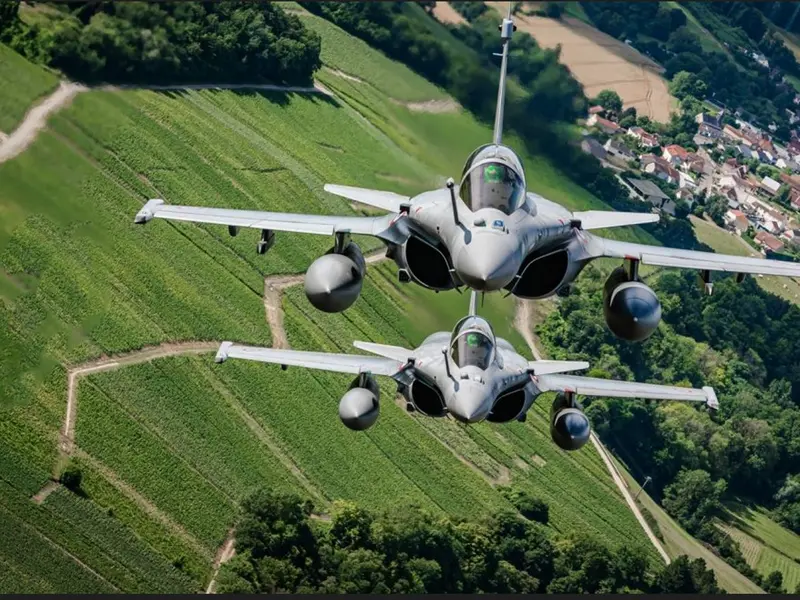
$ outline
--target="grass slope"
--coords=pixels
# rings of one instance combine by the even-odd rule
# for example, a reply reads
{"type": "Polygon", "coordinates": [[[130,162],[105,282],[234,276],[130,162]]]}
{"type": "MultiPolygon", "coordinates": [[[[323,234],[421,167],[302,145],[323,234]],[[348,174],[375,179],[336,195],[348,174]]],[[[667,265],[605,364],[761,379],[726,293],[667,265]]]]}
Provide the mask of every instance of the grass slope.
{"type": "MultiPolygon", "coordinates": [[[[658,525],[665,549],[672,559],[685,554],[692,558],[703,558],[709,568],[713,570],[717,578],[718,584],[729,593],[764,593],[760,588],[704,546],[689,534],[673,519],[644,490],[636,498],[638,505],[650,513],[658,525]]],[[[632,493],[635,497],[641,488],[641,482],[637,482],[620,460],[612,455],[612,459],[632,493]]]]}
{"type": "Polygon", "coordinates": [[[9,133],[13,131],[31,106],[40,98],[54,89],[58,83],[58,78],[53,74],[33,64],[3,44],[0,44],[0,87],[3,91],[0,95],[0,132],[9,133]]]}
{"type": "MultiPolygon", "coordinates": [[[[94,357],[176,340],[236,340],[269,345],[262,300],[264,275],[302,271],[332,243],[315,236],[282,236],[266,258],[255,255],[253,234],[230,238],[223,228],[160,222],[136,228],[131,219],[146,198],[159,197],[174,203],[346,214],[353,212],[345,202],[322,191],[323,182],[332,182],[414,192],[446,173],[457,173],[466,154],[489,137],[491,131],[463,112],[436,115],[413,113],[373,87],[323,73],[347,104],[316,95],[221,91],[159,92],[87,92],[50,120],[50,126],[24,154],[0,166],[2,226],[0,230],[0,376],[4,451],[0,456],[0,503],[7,532],[0,551],[2,591],[196,591],[207,583],[213,555],[237,515],[237,502],[251,489],[264,484],[302,491],[321,501],[345,496],[379,508],[410,500],[451,514],[486,515],[506,502],[493,486],[512,480],[550,501],[554,529],[594,533],[614,546],[640,544],[658,559],[591,449],[569,455],[553,447],[546,429],[546,396],[526,424],[462,428],[409,416],[391,402],[392,387],[385,388],[381,422],[363,436],[346,430],[336,418],[336,403],[349,378],[233,362],[214,368],[209,356],[165,359],[87,378],[81,384],[76,438],[89,501],[60,490],[39,507],[28,500],[51,476],[66,397],[66,366],[94,357]],[[126,546],[127,557],[114,555],[114,539],[126,546]],[[20,555],[20,534],[30,551],[20,555]]],[[[434,295],[409,287],[399,288],[392,268],[371,267],[363,295],[346,314],[326,315],[312,310],[299,288],[290,290],[284,302],[289,341],[298,348],[350,349],[353,338],[414,345],[434,329],[449,329],[466,308],[466,298],[455,293],[434,295]]],[[[576,207],[603,207],[593,197],[567,181],[544,160],[523,156],[533,189],[576,207]]],[[[511,327],[512,301],[491,297],[485,307],[501,335],[525,349],[511,327]]],[[[425,90],[425,83],[398,68],[407,90],[425,90]]],[[[649,237],[633,229],[621,233],[632,239],[649,237]]],[[[368,62],[352,73],[367,80],[368,62]]]]}
{"type": "Polygon", "coordinates": [[[741,544],[744,555],[749,565],[765,576],[776,569],[783,574],[783,588],[792,594],[800,583],[800,536],[774,522],[763,508],[747,506],[730,502],[726,508],[726,524],[722,526],[731,536],[741,544]]]}

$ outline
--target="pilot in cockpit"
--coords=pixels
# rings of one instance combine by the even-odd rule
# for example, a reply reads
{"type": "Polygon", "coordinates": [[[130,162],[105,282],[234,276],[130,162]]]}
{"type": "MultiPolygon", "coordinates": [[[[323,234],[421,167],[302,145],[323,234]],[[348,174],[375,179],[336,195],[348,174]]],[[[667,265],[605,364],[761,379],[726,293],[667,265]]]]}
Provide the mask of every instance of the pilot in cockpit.
{"type": "Polygon", "coordinates": [[[451,356],[455,364],[460,368],[472,366],[484,371],[489,367],[494,356],[495,346],[493,331],[483,319],[471,317],[457,326],[451,341],[451,356]]]}
{"type": "Polygon", "coordinates": [[[521,165],[511,151],[501,146],[491,146],[473,154],[465,167],[459,189],[460,197],[473,212],[485,208],[494,208],[508,215],[514,212],[524,201],[526,188],[521,165]]]}

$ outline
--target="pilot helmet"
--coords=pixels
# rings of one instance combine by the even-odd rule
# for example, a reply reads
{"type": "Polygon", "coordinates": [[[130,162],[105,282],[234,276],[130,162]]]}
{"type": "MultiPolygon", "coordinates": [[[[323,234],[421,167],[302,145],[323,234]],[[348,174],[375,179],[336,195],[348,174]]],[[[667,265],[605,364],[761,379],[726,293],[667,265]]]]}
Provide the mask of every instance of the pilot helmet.
{"type": "Polygon", "coordinates": [[[520,171],[521,167],[512,152],[500,152],[506,148],[500,147],[490,147],[476,155],[472,163],[467,166],[459,188],[460,197],[473,212],[483,208],[493,208],[499,210],[507,215],[515,211],[524,202],[525,192],[525,183],[523,175],[520,171]]]}

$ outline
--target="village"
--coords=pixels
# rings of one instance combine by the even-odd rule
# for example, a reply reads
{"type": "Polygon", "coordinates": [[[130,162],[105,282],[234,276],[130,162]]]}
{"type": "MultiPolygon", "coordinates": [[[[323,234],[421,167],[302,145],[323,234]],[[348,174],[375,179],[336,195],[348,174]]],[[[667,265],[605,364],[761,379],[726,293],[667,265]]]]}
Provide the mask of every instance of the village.
{"type": "MultiPolygon", "coordinates": [[[[585,122],[582,149],[597,158],[606,167],[612,170],[633,199],[652,204],[652,210],[683,218],[690,213],[713,221],[744,240],[756,250],[773,258],[800,260],[800,135],[793,131],[790,142],[784,146],[776,143],[768,133],[741,119],[738,114],[726,115],[725,109],[706,100],[707,111],[695,115],[696,130],[691,138],[694,148],[689,149],[677,144],[662,144],[659,134],[645,123],[630,125],[631,118],[625,119],[599,105],[591,106],[585,122]]],[[[794,101],[800,104],[800,94],[794,101]]]]}

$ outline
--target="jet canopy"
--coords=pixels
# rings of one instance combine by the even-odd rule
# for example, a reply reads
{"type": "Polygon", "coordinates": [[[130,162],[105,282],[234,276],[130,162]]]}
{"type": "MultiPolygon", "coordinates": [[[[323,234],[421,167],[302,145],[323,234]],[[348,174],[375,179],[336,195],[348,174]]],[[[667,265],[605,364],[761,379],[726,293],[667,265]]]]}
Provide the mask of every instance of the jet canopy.
{"type": "Polygon", "coordinates": [[[479,148],[470,156],[463,170],[459,193],[461,198],[473,212],[485,208],[494,208],[506,214],[512,214],[524,201],[526,190],[524,175],[521,163],[513,151],[505,146],[497,145],[487,145],[479,148]]]}
{"type": "Polygon", "coordinates": [[[486,370],[494,359],[496,346],[496,340],[492,329],[488,322],[478,316],[471,316],[463,319],[457,324],[451,336],[450,349],[450,355],[454,363],[460,368],[471,366],[486,370]]]}

